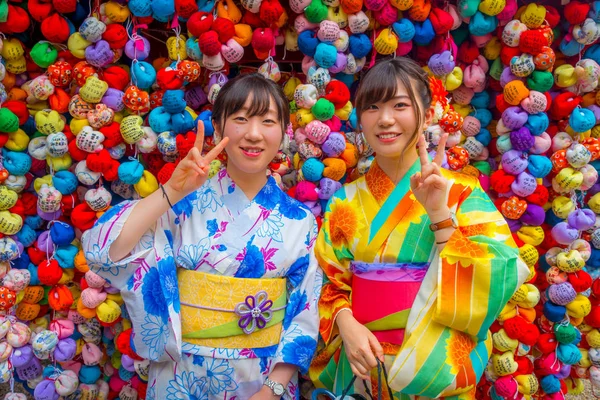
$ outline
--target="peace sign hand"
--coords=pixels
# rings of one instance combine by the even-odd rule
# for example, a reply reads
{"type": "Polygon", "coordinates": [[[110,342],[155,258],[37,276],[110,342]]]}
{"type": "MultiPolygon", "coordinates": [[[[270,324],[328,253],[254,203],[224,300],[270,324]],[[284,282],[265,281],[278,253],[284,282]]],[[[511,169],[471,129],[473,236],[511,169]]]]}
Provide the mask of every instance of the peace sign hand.
{"type": "Polygon", "coordinates": [[[204,142],[204,126],[202,121],[198,121],[197,128],[197,133],[194,145],[185,158],[179,162],[170,179],[164,186],[169,192],[169,198],[175,203],[202,186],[207,180],[211,162],[221,153],[228,143],[229,139],[225,137],[222,141],[203,157],[202,153],[204,142]]]}
{"type": "Polygon", "coordinates": [[[448,186],[448,181],[441,173],[440,168],[443,160],[448,133],[444,133],[439,142],[434,160],[430,161],[426,150],[427,146],[424,135],[419,135],[418,148],[421,165],[421,172],[414,175],[410,178],[410,183],[411,189],[415,197],[424,208],[430,216],[438,213],[447,207],[445,194],[448,186]]]}

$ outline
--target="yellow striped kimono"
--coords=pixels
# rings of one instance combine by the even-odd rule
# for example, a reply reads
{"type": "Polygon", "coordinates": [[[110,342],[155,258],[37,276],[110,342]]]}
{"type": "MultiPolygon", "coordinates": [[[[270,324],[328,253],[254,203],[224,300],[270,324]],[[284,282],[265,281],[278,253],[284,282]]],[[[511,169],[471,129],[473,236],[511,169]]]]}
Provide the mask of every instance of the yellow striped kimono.
{"type": "MultiPolygon", "coordinates": [[[[506,222],[474,177],[445,170],[443,174],[450,181],[447,197],[448,207],[456,214],[459,226],[440,253],[437,249],[427,213],[410,191],[409,178],[421,169],[418,159],[401,181],[396,186],[375,162],[365,176],[345,186],[330,200],[315,248],[316,256],[328,279],[323,288],[319,304],[321,345],[308,373],[317,387],[325,387],[340,396],[353,376],[335,324],[336,313],[345,308],[353,308],[351,263],[430,263],[407,317],[402,345],[383,343],[389,385],[393,390],[395,399],[443,398],[474,399],[476,385],[484,371],[492,350],[491,335],[488,329],[519,286],[524,282],[530,272],[521,259],[506,222]]],[[[374,369],[370,389],[377,396],[377,377],[374,369]]],[[[358,378],[353,392],[364,394],[364,385],[358,378]]],[[[384,388],[383,399],[388,397],[384,388]]]]}

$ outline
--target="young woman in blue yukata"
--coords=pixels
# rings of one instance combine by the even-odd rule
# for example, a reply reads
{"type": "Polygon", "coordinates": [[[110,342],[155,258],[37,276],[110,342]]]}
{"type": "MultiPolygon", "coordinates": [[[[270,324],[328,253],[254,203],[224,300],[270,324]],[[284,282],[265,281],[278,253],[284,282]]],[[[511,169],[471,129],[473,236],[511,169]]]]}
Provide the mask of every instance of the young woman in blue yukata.
{"type": "Polygon", "coordinates": [[[132,347],[138,355],[151,360],[147,394],[147,399],[299,399],[298,373],[307,371],[316,348],[319,322],[317,306],[322,283],[322,275],[312,251],[318,228],[314,217],[307,207],[286,195],[266,173],[268,165],[279,151],[289,120],[288,102],[278,85],[257,74],[236,77],[222,88],[215,103],[212,117],[218,146],[202,156],[204,128],[200,121],[194,147],[177,166],[171,178],[160,190],[141,200],[125,201],[109,209],[83,237],[84,252],[90,268],[121,290],[133,328],[132,347]],[[223,149],[227,154],[227,167],[208,180],[210,164],[223,149]]]}

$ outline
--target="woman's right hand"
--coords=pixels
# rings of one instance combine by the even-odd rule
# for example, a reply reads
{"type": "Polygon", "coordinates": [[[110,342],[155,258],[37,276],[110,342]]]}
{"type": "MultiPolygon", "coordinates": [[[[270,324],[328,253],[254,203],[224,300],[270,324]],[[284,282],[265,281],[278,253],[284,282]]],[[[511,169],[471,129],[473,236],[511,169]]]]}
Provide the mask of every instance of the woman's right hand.
{"type": "Polygon", "coordinates": [[[202,156],[204,141],[204,127],[203,122],[199,120],[197,126],[197,133],[194,145],[185,158],[179,162],[170,179],[166,182],[164,186],[168,193],[170,199],[175,203],[202,186],[208,178],[210,164],[223,150],[227,144],[229,139],[225,137],[209,152],[204,156],[202,156]]]}
{"type": "Polygon", "coordinates": [[[370,380],[370,373],[373,368],[377,367],[377,359],[382,362],[384,361],[384,355],[382,347],[375,335],[366,327],[357,321],[349,311],[341,311],[337,316],[336,321],[352,371],[358,377],[365,380],[370,380]]]}

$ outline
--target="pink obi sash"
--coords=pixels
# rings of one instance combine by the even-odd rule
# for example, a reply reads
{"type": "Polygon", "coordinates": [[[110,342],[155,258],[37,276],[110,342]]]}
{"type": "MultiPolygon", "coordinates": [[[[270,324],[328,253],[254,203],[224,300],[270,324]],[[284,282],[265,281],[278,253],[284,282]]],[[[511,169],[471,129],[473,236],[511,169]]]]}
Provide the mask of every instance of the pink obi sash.
{"type": "Polygon", "coordinates": [[[373,332],[379,341],[399,345],[403,342],[405,329],[409,313],[430,263],[403,263],[393,264],[352,262],[350,268],[353,273],[352,288],[352,308],[353,314],[357,321],[363,324],[373,332]]]}

